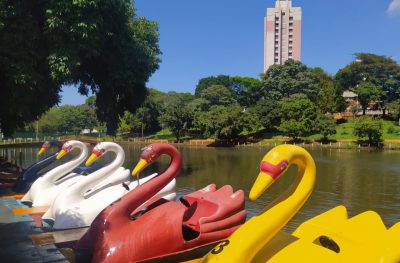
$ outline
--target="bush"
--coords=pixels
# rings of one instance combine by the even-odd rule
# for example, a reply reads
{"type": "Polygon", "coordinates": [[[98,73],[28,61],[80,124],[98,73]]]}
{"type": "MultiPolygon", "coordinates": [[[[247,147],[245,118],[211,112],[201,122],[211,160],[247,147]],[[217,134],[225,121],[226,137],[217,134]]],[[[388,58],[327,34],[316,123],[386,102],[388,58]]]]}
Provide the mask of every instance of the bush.
{"type": "Polygon", "coordinates": [[[379,119],[374,119],[373,117],[367,116],[363,116],[356,119],[354,125],[354,134],[361,140],[365,138],[369,138],[368,139],[369,144],[374,145],[379,145],[379,143],[382,139],[382,121],[379,119]]]}
{"type": "Polygon", "coordinates": [[[395,126],[391,125],[387,127],[387,133],[390,134],[397,134],[398,132],[398,130],[395,126]]]}

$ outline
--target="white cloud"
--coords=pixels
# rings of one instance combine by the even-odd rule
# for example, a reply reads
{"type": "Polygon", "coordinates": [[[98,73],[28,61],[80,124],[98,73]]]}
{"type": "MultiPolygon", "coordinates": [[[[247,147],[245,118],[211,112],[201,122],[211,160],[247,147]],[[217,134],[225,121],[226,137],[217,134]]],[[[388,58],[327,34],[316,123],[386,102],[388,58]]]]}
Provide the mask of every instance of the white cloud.
{"type": "Polygon", "coordinates": [[[400,13],[400,0],[392,0],[392,1],[389,6],[387,10],[388,13],[391,14],[400,13]]]}

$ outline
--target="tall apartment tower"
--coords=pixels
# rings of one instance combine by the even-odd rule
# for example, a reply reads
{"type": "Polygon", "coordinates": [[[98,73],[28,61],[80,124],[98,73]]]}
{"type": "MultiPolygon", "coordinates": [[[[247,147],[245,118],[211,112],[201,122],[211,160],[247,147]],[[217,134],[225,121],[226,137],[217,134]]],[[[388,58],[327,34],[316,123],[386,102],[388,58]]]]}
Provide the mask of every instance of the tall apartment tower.
{"type": "Polygon", "coordinates": [[[266,16],[264,20],[264,73],[272,64],[283,64],[286,60],[291,59],[299,61],[301,60],[301,34],[302,12],[301,7],[292,7],[292,0],[276,0],[275,4],[275,8],[267,8],[266,16]]]}

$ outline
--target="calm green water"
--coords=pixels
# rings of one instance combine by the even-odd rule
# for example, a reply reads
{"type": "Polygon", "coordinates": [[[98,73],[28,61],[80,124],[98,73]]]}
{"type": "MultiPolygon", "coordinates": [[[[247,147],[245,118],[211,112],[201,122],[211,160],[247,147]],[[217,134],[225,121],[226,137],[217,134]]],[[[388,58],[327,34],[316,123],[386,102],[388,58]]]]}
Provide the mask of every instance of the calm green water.
{"type": "MultiPolygon", "coordinates": [[[[373,210],[379,213],[388,227],[400,220],[400,152],[395,151],[374,152],[351,150],[308,149],[316,161],[317,169],[317,181],[315,189],[310,198],[302,209],[287,225],[286,230],[291,231],[302,222],[340,204],[345,205],[350,216],[354,215],[367,210],[373,210]]],[[[181,173],[177,178],[177,188],[178,196],[183,195],[203,187],[211,183],[215,183],[219,187],[226,184],[232,185],[235,190],[243,189],[247,196],[257,174],[260,160],[270,148],[262,147],[220,148],[192,147],[178,147],[183,156],[183,164],[181,173]]],[[[276,183],[256,202],[246,201],[246,208],[248,212],[248,218],[258,213],[265,205],[276,197],[293,182],[295,169],[292,169],[276,183]]],[[[122,144],[126,154],[125,168],[132,169],[139,158],[140,150],[143,145],[122,144]]],[[[26,166],[37,161],[37,148],[17,148],[9,150],[9,155],[22,151],[24,158],[23,165],[26,166]]],[[[164,169],[168,163],[168,158],[161,158],[158,163],[147,168],[142,174],[146,174],[164,169]]],[[[103,159],[104,164],[113,158],[112,154],[108,154],[103,159]]]]}

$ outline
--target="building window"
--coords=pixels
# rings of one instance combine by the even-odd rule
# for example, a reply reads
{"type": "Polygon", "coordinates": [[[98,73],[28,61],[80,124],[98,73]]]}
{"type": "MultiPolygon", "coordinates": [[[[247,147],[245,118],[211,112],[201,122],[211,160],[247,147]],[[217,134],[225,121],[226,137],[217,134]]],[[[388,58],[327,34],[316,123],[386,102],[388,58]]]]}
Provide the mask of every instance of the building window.
{"type": "Polygon", "coordinates": [[[275,63],[278,63],[278,59],[275,58],[275,63]]]}
{"type": "Polygon", "coordinates": [[[293,25],[293,23],[291,21],[289,24],[289,27],[292,27],[293,25]]]}
{"type": "Polygon", "coordinates": [[[294,42],[290,40],[289,43],[289,45],[292,45],[293,43],[294,42]]]}
{"type": "Polygon", "coordinates": [[[275,45],[278,45],[280,43],[277,41],[275,41],[275,45]]]}
{"type": "Polygon", "coordinates": [[[290,21],[293,21],[293,17],[291,15],[289,18],[290,21]]]}
{"type": "Polygon", "coordinates": [[[289,29],[289,33],[293,33],[293,29],[289,29]]]}
{"type": "Polygon", "coordinates": [[[279,33],[279,30],[277,29],[276,28],[275,33],[279,33]]]}

